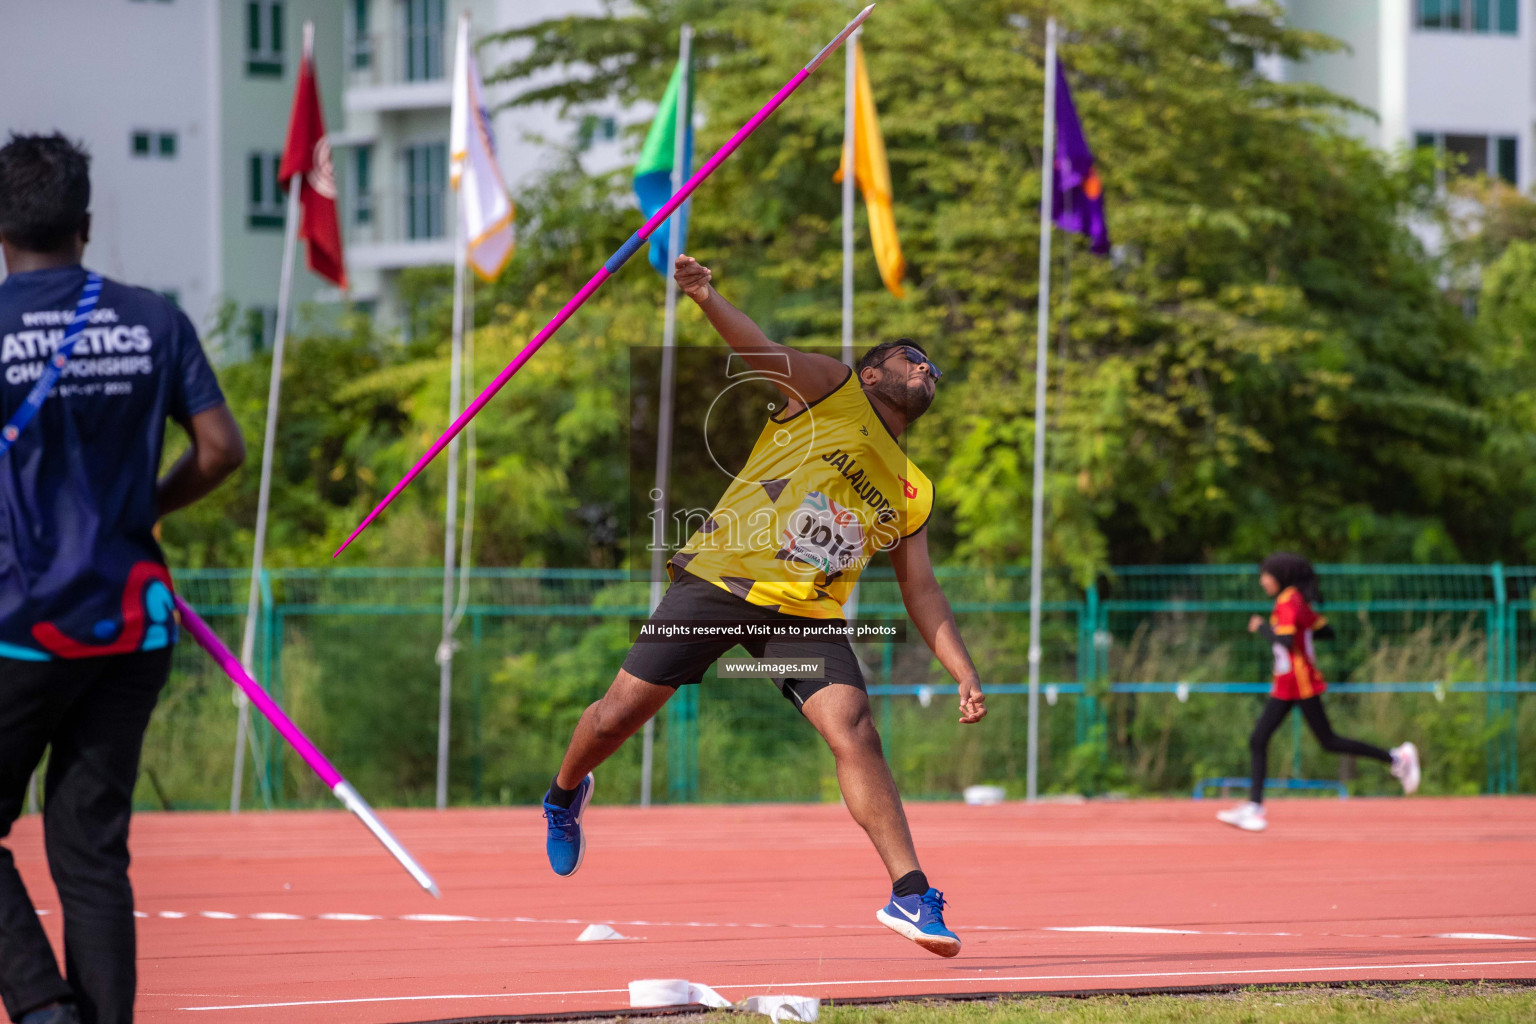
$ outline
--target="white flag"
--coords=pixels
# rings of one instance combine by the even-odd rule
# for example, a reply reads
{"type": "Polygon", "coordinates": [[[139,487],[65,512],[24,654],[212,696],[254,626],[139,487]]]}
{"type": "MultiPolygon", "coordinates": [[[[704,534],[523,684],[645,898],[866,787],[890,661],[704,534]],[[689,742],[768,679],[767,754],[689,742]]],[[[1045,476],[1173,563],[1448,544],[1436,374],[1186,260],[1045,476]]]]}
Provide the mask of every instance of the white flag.
{"type": "Polygon", "coordinates": [[[468,262],[483,280],[495,279],[510,258],[514,247],[513,221],[515,212],[497,161],[495,142],[485,101],[482,81],[470,47],[470,22],[467,13],[459,21],[452,92],[450,173],[452,187],[459,192],[459,209],[467,245],[468,262]]]}

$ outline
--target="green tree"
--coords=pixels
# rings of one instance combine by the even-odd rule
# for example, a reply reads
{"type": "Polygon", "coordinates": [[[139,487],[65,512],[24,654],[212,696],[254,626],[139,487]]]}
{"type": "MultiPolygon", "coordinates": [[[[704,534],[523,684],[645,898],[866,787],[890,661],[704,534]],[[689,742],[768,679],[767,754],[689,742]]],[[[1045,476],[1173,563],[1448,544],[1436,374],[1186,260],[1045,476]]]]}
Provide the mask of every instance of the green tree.
{"type": "MultiPolygon", "coordinates": [[[[1080,0],[1050,5],[1063,26],[1063,54],[1106,184],[1116,258],[1101,261],[1059,235],[1052,407],[1050,558],[1085,579],[1111,562],[1251,557],[1282,543],[1328,558],[1438,559],[1492,555],[1508,534],[1485,531],[1495,473],[1479,458],[1488,429],[1475,340],[1404,221],[1433,204],[1432,170],[1424,160],[1395,163],[1343,133],[1347,103],[1313,86],[1272,82],[1255,70],[1256,58],[1334,48],[1330,40],[1284,27],[1274,4],[1235,7],[1222,0],[1080,0]]],[[[864,39],[892,167],[911,298],[901,302],[880,291],[871,255],[860,245],[858,334],[867,341],[904,334],[923,338],[955,373],[911,441],[918,461],[939,470],[940,538],[966,560],[1013,563],[1027,558],[1043,4],[1018,0],[957,4],[915,0],[878,8],[864,39]]],[[[698,192],[689,246],[716,268],[722,288],[777,337],[796,344],[835,344],[839,305],[838,191],[830,182],[842,142],[841,76],[824,72],[808,81],[698,192]]],[[[749,8],[705,0],[639,0],[595,18],[566,17],[507,34],[530,45],[526,56],[494,72],[501,81],[547,73],[516,102],[557,100],[571,111],[603,97],[639,102],[660,95],[681,22],[695,25],[702,153],[720,145],[853,10],[788,0],[761,0],[749,8]]]]}
{"type": "MultiPolygon", "coordinates": [[[[1051,5],[1063,28],[1062,54],[1106,184],[1115,255],[1106,261],[1058,232],[1052,334],[1049,560],[1084,581],[1110,563],[1249,558],[1282,544],[1334,559],[1514,558],[1532,543],[1524,465],[1529,420],[1491,417],[1510,377],[1493,340],[1438,291],[1439,273],[1405,223],[1437,212],[1432,162],[1385,157],[1344,134],[1345,102],[1311,85],[1272,82],[1253,70],[1259,56],[1298,58],[1334,43],[1284,27],[1273,4],[1234,7],[1221,0],[1076,0],[1051,5]]],[[[906,334],[924,339],[949,372],[934,410],[911,434],[914,455],[939,483],[939,556],[992,564],[1024,562],[1028,554],[1043,4],[1031,0],[911,1],[878,7],[864,39],[895,181],[897,223],[910,266],[906,301],[883,292],[859,222],[857,335],[866,342],[906,334]]],[[[621,565],[639,466],[622,443],[644,403],[626,385],[631,348],[659,344],[662,282],[636,259],[576,316],[480,416],[480,564],[621,565]]],[[[421,276],[409,347],[373,338],[364,325],[295,343],[285,379],[271,564],[316,564],[446,425],[448,304],[441,274],[421,276]]],[[[842,144],[842,78],[823,67],[697,192],[690,247],[716,269],[723,291],[787,343],[836,346],[839,318],[839,191],[831,182],[842,144]]],[[[853,10],[793,0],[639,0],[598,18],[566,17],[512,33],[527,55],[492,72],[500,80],[539,79],[517,102],[557,100],[573,113],[595,100],[652,101],[670,74],[678,25],[695,24],[701,156],[719,146],[853,10]]],[[[624,173],[589,177],[571,156],[519,199],[520,250],[500,281],[476,290],[477,382],[483,385],[639,223],[624,173]]],[[[441,549],[443,467],[434,465],[363,538],[358,555],[375,564],[431,564],[441,549]]],[[[181,564],[242,564],[248,549],[256,466],[240,484],[166,526],[181,564]]],[[[249,438],[259,439],[267,369],[257,362],[224,375],[249,438]]],[[[681,305],[681,343],[719,345],[695,309],[681,305]]]]}

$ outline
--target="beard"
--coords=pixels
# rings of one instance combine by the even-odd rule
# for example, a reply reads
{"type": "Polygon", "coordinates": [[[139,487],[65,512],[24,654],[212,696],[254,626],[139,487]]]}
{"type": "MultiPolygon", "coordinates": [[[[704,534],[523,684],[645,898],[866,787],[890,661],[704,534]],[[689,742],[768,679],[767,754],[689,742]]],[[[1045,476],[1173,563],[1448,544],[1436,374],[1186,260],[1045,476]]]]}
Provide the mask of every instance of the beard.
{"type": "Polygon", "coordinates": [[[886,373],[874,389],[880,396],[903,414],[909,423],[914,421],[923,415],[931,405],[937,391],[923,378],[912,381],[904,377],[899,378],[896,374],[886,373]]]}

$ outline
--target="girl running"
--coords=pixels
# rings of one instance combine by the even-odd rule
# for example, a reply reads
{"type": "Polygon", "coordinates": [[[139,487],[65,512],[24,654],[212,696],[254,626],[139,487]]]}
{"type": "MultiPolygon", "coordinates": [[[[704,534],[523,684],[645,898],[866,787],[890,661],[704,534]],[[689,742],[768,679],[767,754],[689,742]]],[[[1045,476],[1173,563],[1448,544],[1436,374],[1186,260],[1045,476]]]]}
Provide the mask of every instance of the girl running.
{"type": "Polygon", "coordinates": [[[1272,646],[1274,655],[1274,681],[1269,698],[1250,737],[1252,783],[1250,800],[1235,808],[1217,813],[1220,821],[1248,831],[1263,831],[1266,827],[1263,797],[1269,740],[1295,705],[1299,705],[1308,726],[1326,751],[1367,757],[1390,765],[1391,774],[1402,782],[1406,794],[1414,794],[1421,780],[1418,753],[1414,744],[1408,741],[1389,751],[1358,740],[1340,737],[1333,732],[1320,698],[1327,686],[1316,667],[1313,640],[1334,638],[1333,627],[1314,609],[1321,601],[1316,574],[1310,562],[1301,556],[1284,552],[1271,555],[1261,564],[1260,584],[1276,604],[1267,622],[1262,615],[1252,615],[1248,632],[1261,634],[1272,646]]]}

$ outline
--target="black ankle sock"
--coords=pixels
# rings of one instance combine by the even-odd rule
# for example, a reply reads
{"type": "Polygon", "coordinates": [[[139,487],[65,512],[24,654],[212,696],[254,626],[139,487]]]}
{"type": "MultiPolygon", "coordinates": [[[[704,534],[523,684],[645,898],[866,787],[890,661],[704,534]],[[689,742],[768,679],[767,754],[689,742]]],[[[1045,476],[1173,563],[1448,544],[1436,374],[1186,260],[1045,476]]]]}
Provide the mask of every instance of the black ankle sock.
{"type": "Polygon", "coordinates": [[[898,879],[893,883],[892,891],[894,896],[901,897],[925,894],[930,887],[927,878],[921,869],[909,872],[898,879]]]}
{"type": "Polygon", "coordinates": [[[569,810],[573,805],[577,792],[577,788],[567,789],[560,787],[557,779],[552,779],[546,801],[552,804],[569,810]]]}

